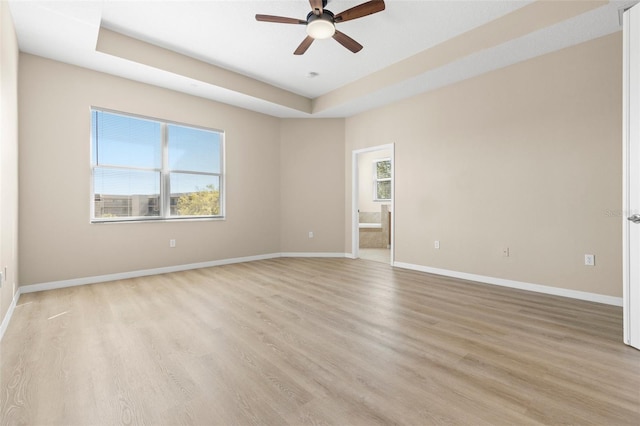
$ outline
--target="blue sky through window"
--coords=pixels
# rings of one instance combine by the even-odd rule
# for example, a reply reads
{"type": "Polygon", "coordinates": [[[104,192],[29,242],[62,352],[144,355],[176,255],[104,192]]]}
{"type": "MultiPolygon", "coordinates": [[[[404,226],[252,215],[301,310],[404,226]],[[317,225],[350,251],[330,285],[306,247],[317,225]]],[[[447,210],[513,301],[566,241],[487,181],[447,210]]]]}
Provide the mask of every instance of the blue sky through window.
{"type": "Polygon", "coordinates": [[[168,125],[169,155],[169,166],[170,170],[177,170],[202,172],[211,173],[220,173],[220,133],[176,125],[168,125]]]}
{"type": "MultiPolygon", "coordinates": [[[[98,167],[94,173],[94,190],[95,194],[126,195],[143,194],[150,195],[160,193],[160,174],[158,170],[162,168],[162,123],[151,120],[94,110],[92,114],[92,163],[98,167]],[[123,166],[123,169],[100,168],[100,166],[123,166]],[[127,167],[156,170],[132,170],[127,167]]],[[[208,173],[220,173],[222,135],[218,132],[172,124],[167,124],[169,170],[208,173]]],[[[219,177],[213,176],[182,173],[178,174],[172,173],[170,178],[171,194],[203,190],[210,184],[219,190],[219,177]]]]}
{"type": "Polygon", "coordinates": [[[162,143],[161,124],[157,122],[98,111],[93,111],[93,160],[95,165],[124,166],[157,169],[161,168],[161,157],[162,143]]]}

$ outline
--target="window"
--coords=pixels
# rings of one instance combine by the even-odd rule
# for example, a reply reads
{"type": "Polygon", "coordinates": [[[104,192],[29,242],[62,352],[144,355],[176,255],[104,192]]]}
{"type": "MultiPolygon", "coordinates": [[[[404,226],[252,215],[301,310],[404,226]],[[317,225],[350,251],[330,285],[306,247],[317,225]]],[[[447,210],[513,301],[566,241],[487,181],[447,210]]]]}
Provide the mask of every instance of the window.
{"type": "Polygon", "coordinates": [[[92,222],[122,221],[211,217],[223,217],[223,132],[100,110],[92,109],[92,222]]]}
{"type": "Polygon", "coordinates": [[[382,159],[374,161],[374,201],[387,201],[391,200],[391,159],[382,159]]]}

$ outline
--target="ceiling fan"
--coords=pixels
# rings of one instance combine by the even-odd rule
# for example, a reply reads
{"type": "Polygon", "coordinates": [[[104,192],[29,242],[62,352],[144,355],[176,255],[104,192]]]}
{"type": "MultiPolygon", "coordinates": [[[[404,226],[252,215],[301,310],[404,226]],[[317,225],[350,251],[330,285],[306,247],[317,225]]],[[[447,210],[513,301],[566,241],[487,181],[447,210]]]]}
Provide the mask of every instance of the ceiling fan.
{"type": "Polygon", "coordinates": [[[256,20],[266,22],[306,25],[307,36],[293,53],[296,55],[303,55],[315,39],[324,39],[332,37],[346,48],[354,53],[356,53],[364,47],[345,34],[339,31],[335,27],[335,23],[340,23],[359,18],[385,10],[385,4],[383,0],[372,0],[349,9],[335,15],[330,11],[324,8],[327,4],[327,0],[309,0],[312,11],[307,15],[306,20],[276,16],[259,14],[255,16],[256,20]]]}

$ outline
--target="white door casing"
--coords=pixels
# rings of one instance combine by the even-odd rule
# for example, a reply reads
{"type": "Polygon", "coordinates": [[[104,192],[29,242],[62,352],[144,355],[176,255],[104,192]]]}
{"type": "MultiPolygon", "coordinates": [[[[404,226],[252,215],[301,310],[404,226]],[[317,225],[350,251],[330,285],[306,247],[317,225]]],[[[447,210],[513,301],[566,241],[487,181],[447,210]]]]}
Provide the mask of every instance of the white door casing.
{"type": "Polygon", "coordinates": [[[633,220],[635,215],[640,214],[640,5],[627,10],[624,14],[623,45],[623,164],[623,279],[624,343],[634,347],[640,349],[640,215],[636,224],[633,220]]]}

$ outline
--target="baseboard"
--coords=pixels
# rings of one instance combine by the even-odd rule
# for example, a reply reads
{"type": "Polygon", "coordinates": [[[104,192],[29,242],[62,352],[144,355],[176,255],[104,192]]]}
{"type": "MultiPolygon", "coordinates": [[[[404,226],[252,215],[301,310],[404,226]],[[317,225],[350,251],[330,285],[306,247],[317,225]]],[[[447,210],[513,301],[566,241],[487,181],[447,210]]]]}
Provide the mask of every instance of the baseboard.
{"type": "Polygon", "coordinates": [[[272,254],[259,255],[219,260],[188,264],[166,267],[96,276],[34,284],[19,287],[23,293],[27,293],[51,290],[76,286],[86,285],[132,278],[176,272],[239,263],[270,259],[284,257],[346,257],[345,253],[270,253],[272,254]]]}
{"type": "Polygon", "coordinates": [[[241,263],[282,257],[278,252],[273,254],[269,254],[243,257],[180,265],[158,268],[95,276],[73,279],[34,284],[21,286],[22,293],[27,293],[58,289],[62,288],[92,284],[111,281],[155,275],[218,266],[237,263],[241,263]]]}
{"type": "Polygon", "coordinates": [[[580,291],[541,285],[473,274],[430,267],[400,262],[394,262],[393,266],[401,268],[461,279],[523,290],[552,295],[594,302],[622,307],[624,302],[622,298],[580,291]]]}
{"type": "Polygon", "coordinates": [[[19,286],[8,309],[0,325],[0,341],[1,341],[8,326],[12,316],[16,307],[21,294],[21,290],[19,286]]]}

